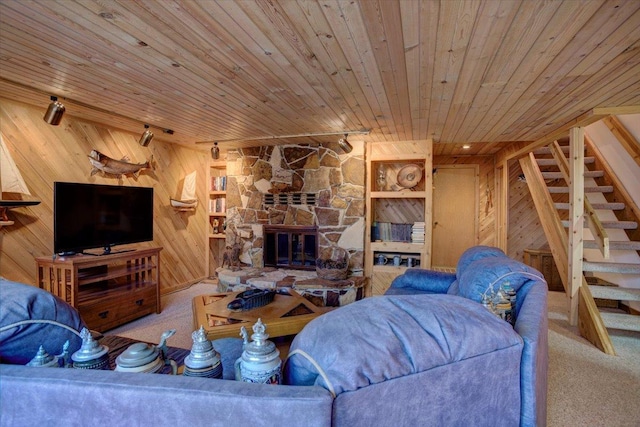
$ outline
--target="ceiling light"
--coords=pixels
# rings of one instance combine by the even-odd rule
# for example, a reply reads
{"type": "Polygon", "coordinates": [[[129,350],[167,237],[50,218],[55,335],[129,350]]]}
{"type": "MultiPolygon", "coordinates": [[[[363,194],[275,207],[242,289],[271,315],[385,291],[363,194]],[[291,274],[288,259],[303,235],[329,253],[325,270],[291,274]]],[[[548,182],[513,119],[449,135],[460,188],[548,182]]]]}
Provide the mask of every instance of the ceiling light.
{"type": "Polygon", "coordinates": [[[461,148],[466,150],[471,148],[471,145],[467,144],[466,144],[462,146],[463,147],[461,148]]]}
{"type": "Polygon", "coordinates": [[[149,124],[144,124],[145,129],[144,133],[140,136],[139,144],[144,147],[147,147],[151,141],[153,139],[154,135],[149,128],[149,124]]]}
{"type": "Polygon", "coordinates": [[[63,115],[65,111],[65,107],[62,103],[58,101],[56,96],[51,96],[50,98],[52,102],[50,103],[46,112],[43,118],[46,123],[56,126],[60,124],[63,115]]]}
{"type": "Polygon", "coordinates": [[[216,160],[219,159],[220,152],[219,150],[218,143],[214,141],[214,145],[211,149],[211,153],[212,159],[216,160]]]}
{"type": "Polygon", "coordinates": [[[353,149],[352,145],[347,141],[348,133],[343,136],[345,137],[338,140],[338,144],[345,153],[350,153],[353,149]]]}

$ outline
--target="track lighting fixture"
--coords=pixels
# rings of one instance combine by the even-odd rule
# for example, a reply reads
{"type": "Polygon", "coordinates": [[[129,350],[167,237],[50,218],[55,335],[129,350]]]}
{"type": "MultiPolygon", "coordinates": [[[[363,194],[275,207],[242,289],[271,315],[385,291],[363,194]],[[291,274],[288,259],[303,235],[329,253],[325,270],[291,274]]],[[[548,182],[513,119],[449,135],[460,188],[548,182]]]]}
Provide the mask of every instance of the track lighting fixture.
{"type": "Polygon", "coordinates": [[[145,130],[141,136],[139,142],[140,146],[147,147],[151,141],[153,139],[154,135],[149,128],[149,124],[144,124],[145,130]]]}
{"type": "Polygon", "coordinates": [[[338,144],[345,153],[350,153],[353,149],[352,145],[347,141],[348,133],[343,136],[345,137],[338,140],[338,144]]]}
{"type": "Polygon", "coordinates": [[[219,159],[220,152],[219,150],[218,143],[214,141],[214,145],[211,149],[211,153],[212,159],[216,160],[219,159]]]}
{"type": "Polygon", "coordinates": [[[59,125],[63,116],[65,111],[65,107],[62,103],[58,101],[56,96],[51,96],[50,98],[52,102],[50,103],[46,112],[43,118],[48,124],[56,126],[59,125]]]}

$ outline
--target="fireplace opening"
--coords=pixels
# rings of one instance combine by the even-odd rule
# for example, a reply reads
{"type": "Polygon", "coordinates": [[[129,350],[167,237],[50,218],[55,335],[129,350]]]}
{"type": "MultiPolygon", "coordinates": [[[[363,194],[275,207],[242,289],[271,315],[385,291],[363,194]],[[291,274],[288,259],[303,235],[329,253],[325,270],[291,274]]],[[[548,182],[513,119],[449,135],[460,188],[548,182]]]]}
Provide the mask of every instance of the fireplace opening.
{"type": "Polygon", "coordinates": [[[288,268],[306,270],[315,270],[315,262],[318,252],[317,226],[294,226],[272,225],[265,225],[263,232],[264,237],[263,258],[264,266],[269,267],[288,268]]]}

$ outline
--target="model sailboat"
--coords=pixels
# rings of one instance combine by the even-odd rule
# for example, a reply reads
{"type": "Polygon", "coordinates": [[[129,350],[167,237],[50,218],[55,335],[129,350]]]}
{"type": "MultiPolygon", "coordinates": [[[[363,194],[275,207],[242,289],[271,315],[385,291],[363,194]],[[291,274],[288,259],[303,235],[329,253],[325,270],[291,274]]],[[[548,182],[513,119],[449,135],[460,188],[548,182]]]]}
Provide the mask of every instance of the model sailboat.
{"type": "Polygon", "coordinates": [[[14,222],[9,220],[7,216],[7,210],[13,208],[36,205],[41,201],[33,200],[27,200],[17,199],[16,196],[22,194],[31,195],[24,181],[3,140],[2,134],[0,134],[0,188],[1,192],[0,203],[0,226],[12,225],[14,222]]]}
{"type": "Polygon", "coordinates": [[[180,199],[170,198],[171,206],[180,211],[188,211],[193,210],[196,208],[198,201],[196,197],[196,171],[193,172],[185,176],[181,197],[180,199]]]}

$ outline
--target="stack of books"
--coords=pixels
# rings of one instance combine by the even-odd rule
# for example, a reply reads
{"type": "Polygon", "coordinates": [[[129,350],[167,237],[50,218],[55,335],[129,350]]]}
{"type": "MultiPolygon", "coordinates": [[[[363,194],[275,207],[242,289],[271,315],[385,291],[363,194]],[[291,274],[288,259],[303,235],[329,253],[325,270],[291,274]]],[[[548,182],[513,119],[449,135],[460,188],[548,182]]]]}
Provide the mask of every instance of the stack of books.
{"type": "MultiPolygon", "coordinates": [[[[373,233],[374,236],[379,236],[379,239],[383,241],[406,242],[411,242],[411,231],[412,227],[411,224],[400,224],[384,222],[378,222],[377,225],[379,235],[374,230],[373,233]]],[[[375,240],[379,240],[378,239],[374,237],[375,240]]]]}
{"type": "Polygon", "coordinates": [[[411,236],[411,242],[414,243],[418,243],[423,244],[425,241],[425,222],[415,222],[412,227],[411,236]]]}
{"type": "Polygon", "coordinates": [[[226,176],[219,176],[217,177],[211,177],[211,191],[226,191],[226,176]]]}
{"type": "Polygon", "coordinates": [[[209,212],[212,213],[225,213],[226,211],[226,198],[222,197],[219,197],[214,199],[210,199],[209,204],[209,212]]]}

